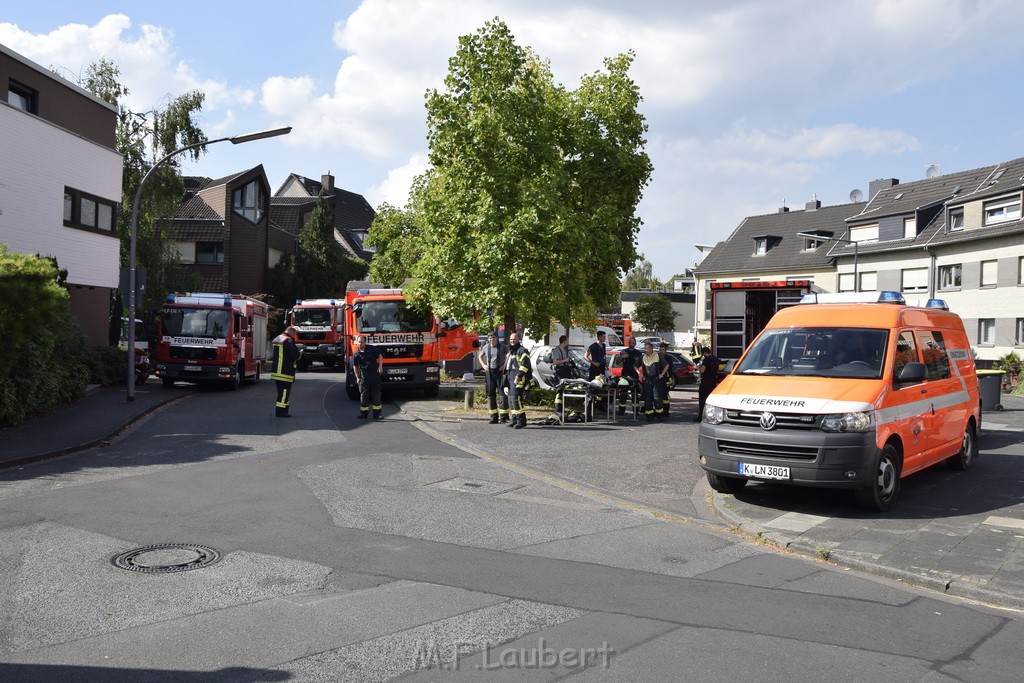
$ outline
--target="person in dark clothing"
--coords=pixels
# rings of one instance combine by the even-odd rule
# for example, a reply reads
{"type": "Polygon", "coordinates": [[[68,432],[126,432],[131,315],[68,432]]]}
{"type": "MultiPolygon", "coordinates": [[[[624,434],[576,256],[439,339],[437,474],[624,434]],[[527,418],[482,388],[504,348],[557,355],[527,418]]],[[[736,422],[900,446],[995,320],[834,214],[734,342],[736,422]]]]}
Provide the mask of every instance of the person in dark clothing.
{"type": "Polygon", "coordinates": [[[652,422],[656,419],[664,422],[661,394],[662,375],[666,367],[665,362],[654,349],[653,344],[646,342],[644,348],[644,353],[641,359],[643,371],[643,390],[644,404],[643,409],[648,422],[652,422]]]}
{"type": "Polygon", "coordinates": [[[663,414],[666,418],[669,416],[670,400],[669,388],[670,384],[671,374],[674,370],[674,364],[672,359],[668,354],[668,346],[667,342],[660,342],[658,352],[660,358],[666,367],[661,376],[660,389],[661,403],[663,414]]]}
{"type": "Polygon", "coordinates": [[[605,345],[606,333],[603,331],[597,331],[597,341],[591,344],[583,357],[589,362],[588,375],[588,380],[592,380],[599,376],[604,375],[606,367],[606,343],[605,345]]]}
{"type": "Polygon", "coordinates": [[[508,396],[511,419],[510,426],[516,429],[525,428],[527,424],[523,399],[532,377],[532,367],[529,354],[519,342],[519,334],[513,331],[509,336],[510,347],[506,362],[506,375],[508,386],[508,396]]]}
{"type": "Polygon", "coordinates": [[[298,336],[297,328],[291,326],[272,340],[272,366],[271,379],[275,381],[277,390],[277,399],[275,405],[277,417],[290,417],[289,412],[291,393],[295,378],[296,370],[295,366],[301,354],[299,349],[295,342],[298,336]]]}
{"type": "Polygon", "coordinates": [[[487,335],[487,343],[477,354],[484,371],[486,392],[491,425],[509,421],[509,413],[508,398],[502,389],[502,377],[508,350],[507,345],[500,343],[496,333],[492,332],[487,335]]]}
{"type": "Polygon", "coordinates": [[[360,408],[359,419],[367,419],[372,407],[373,419],[381,419],[382,415],[381,392],[381,376],[383,372],[383,357],[380,351],[374,346],[368,346],[365,337],[361,336],[357,338],[358,349],[352,359],[352,368],[359,388],[360,400],[360,408]]]}
{"type": "Polygon", "coordinates": [[[702,350],[702,359],[698,369],[700,376],[700,382],[698,390],[698,395],[699,399],[697,416],[694,419],[695,422],[701,422],[707,398],[713,390],[717,384],[720,361],[716,356],[714,356],[709,348],[705,347],[702,350]]]}
{"type": "Polygon", "coordinates": [[[622,416],[627,410],[636,411],[638,407],[637,402],[639,398],[634,390],[639,384],[639,375],[638,370],[642,365],[643,352],[636,348],[636,341],[635,337],[630,337],[627,343],[627,348],[620,352],[621,364],[621,377],[629,381],[629,390],[620,390],[618,412],[622,416]]]}

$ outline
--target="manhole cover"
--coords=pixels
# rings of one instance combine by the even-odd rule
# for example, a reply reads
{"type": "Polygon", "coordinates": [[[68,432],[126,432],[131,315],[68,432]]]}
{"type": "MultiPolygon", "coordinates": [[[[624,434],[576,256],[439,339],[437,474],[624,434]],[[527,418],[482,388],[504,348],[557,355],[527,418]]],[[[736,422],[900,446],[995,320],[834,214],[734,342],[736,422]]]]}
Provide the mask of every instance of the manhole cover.
{"type": "Polygon", "coordinates": [[[204,567],[215,563],[220,557],[218,551],[206,546],[182,543],[171,543],[146,546],[121,553],[110,560],[114,566],[125,570],[146,573],[171,573],[187,571],[204,567]]]}

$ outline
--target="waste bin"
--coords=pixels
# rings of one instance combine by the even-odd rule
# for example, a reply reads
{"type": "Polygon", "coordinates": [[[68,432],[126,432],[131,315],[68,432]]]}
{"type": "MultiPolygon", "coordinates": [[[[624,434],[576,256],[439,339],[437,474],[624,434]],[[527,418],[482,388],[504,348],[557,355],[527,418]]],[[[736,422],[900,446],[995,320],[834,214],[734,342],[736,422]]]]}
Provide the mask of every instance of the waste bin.
{"type": "Polygon", "coordinates": [[[1001,385],[1004,372],[1001,370],[977,370],[977,374],[979,382],[979,390],[982,407],[983,412],[1002,410],[1001,399],[1001,385]]]}

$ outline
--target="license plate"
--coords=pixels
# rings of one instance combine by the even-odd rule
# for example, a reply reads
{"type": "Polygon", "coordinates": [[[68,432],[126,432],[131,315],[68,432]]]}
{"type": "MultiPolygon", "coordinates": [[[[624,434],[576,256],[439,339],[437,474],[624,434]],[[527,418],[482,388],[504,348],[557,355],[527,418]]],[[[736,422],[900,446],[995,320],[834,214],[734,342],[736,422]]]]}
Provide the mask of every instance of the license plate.
{"type": "Polygon", "coordinates": [[[749,477],[765,479],[782,480],[786,480],[790,479],[790,469],[786,467],[746,463],[740,462],[738,469],[738,473],[749,477]]]}
{"type": "Polygon", "coordinates": [[[408,374],[408,368],[389,368],[387,372],[391,375],[401,375],[408,374]]]}
{"type": "Polygon", "coordinates": [[[192,372],[202,372],[203,368],[198,366],[187,366],[183,367],[184,372],[185,371],[192,372]]]}

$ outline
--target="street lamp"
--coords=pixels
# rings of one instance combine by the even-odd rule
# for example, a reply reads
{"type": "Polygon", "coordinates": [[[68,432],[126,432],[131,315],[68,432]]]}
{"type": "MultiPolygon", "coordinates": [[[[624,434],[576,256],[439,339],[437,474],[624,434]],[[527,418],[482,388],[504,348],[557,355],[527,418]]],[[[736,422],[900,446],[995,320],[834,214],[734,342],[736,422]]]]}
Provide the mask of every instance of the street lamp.
{"type": "Polygon", "coordinates": [[[810,231],[797,233],[797,237],[825,242],[826,241],[835,241],[854,245],[854,259],[853,263],[854,269],[854,292],[859,291],[858,264],[858,242],[847,238],[835,237],[833,234],[826,231],[810,231]]]}
{"type": "Polygon", "coordinates": [[[132,203],[128,288],[128,322],[127,397],[128,403],[135,400],[134,368],[135,354],[136,276],[137,214],[144,185],[157,168],[176,155],[189,150],[225,141],[237,144],[284,135],[291,133],[292,127],[280,128],[241,135],[210,140],[181,147],[169,153],[154,164],[146,173],[139,184],[132,203]]]}

